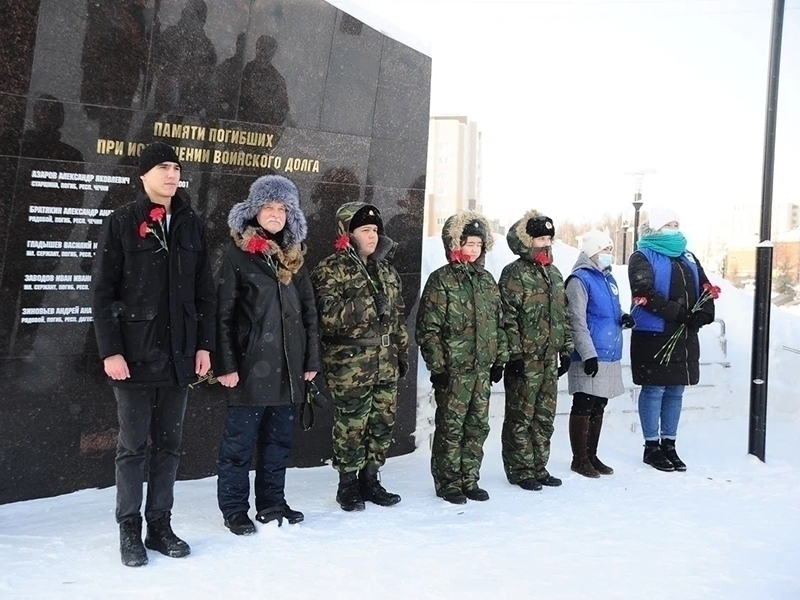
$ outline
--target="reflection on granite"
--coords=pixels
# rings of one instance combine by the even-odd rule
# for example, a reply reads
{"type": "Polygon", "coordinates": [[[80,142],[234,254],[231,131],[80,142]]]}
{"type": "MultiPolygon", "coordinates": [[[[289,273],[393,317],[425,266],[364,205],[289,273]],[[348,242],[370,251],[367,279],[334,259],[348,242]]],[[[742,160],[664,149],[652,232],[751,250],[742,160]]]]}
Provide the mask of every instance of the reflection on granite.
{"type": "Polygon", "coordinates": [[[0,92],[16,94],[26,94],[29,87],[36,34],[40,0],[20,0],[11,2],[4,2],[2,6],[2,19],[0,19],[0,72],[0,92]]]}
{"type": "MultiPolygon", "coordinates": [[[[216,263],[229,236],[226,217],[232,205],[245,198],[255,177],[276,172],[295,180],[309,224],[307,264],[310,269],[331,252],[336,232],[335,212],[344,201],[372,201],[381,209],[388,234],[401,244],[395,263],[401,274],[411,335],[419,288],[430,60],[322,0],[20,0],[2,14],[3,45],[0,49],[0,189],[7,190],[0,208],[0,307],[0,362],[0,431],[16,431],[0,439],[0,503],[72,491],[83,487],[112,485],[116,419],[112,394],[103,374],[89,312],[93,249],[103,217],[134,198],[138,190],[138,154],[144,145],[158,139],[175,146],[183,164],[182,183],[194,209],[205,219],[211,260],[216,263]]],[[[192,390],[179,477],[200,477],[214,474],[218,437],[226,409],[212,389],[192,390]]],[[[299,432],[291,464],[315,467],[330,458],[331,409],[322,409],[312,432],[299,432]]],[[[416,352],[412,350],[412,370],[401,383],[392,456],[414,450],[416,352]]]]}

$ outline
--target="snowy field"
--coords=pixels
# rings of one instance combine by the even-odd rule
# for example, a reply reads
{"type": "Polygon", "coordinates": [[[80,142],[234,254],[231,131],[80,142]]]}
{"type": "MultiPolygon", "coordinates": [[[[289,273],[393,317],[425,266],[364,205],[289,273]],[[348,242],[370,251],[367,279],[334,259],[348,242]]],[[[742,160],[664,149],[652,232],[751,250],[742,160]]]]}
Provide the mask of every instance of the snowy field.
{"type": "MultiPolygon", "coordinates": [[[[483,599],[526,598],[571,599],[800,599],[800,395],[797,386],[800,358],[800,317],[781,310],[773,310],[766,465],[746,454],[752,296],[722,281],[723,290],[717,313],[726,326],[724,340],[718,323],[702,331],[703,358],[714,363],[700,378],[710,386],[692,389],[694,408],[684,413],[677,448],[690,469],[685,473],[660,473],[641,463],[642,444],[631,396],[610,401],[599,454],[617,473],[592,481],[571,473],[566,415],[557,417],[550,471],[565,480],[563,487],[530,493],[507,483],[502,470],[499,436],[502,419],[502,394],[492,395],[492,419],[481,483],[491,494],[490,502],[452,506],[435,497],[429,471],[428,439],[421,428],[418,451],[389,461],[384,470],[384,484],[404,497],[398,507],[382,508],[369,504],[364,513],[344,514],[334,500],[337,476],[331,467],[290,470],[287,476],[287,501],[307,515],[300,525],[260,525],[257,535],[239,539],[224,528],[216,503],[216,478],[176,483],[175,531],[192,545],[192,556],[175,560],[150,551],[150,564],[136,570],[120,565],[117,527],[114,521],[114,489],[86,490],[67,495],[0,506],[0,598],[210,598],[483,599]]],[[[423,278],[444,259],[440,240],[428,239],[424,253],[423,278]]],[[[512,258],[501,237],[487,265],[496,276],[512,258]]],[[[578,251],[557,243],[556,264],[568,274],[578,251]]],[[[427,416],[427,373],[419,369],[420,422],[427,416]]],[[[630,300],[624,267],[614,267],[624,307],[630,300]]],[[[569,411],[568,398],[561,396],[558,411],[569,411]]]]}

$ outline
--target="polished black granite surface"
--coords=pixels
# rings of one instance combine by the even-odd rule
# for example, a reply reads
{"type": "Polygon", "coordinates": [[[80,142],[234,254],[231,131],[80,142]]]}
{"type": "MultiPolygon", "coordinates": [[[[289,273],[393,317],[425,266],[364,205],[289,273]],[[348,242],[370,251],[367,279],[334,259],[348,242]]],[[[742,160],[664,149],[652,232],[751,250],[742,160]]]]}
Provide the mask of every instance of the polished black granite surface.
{"type": "MultiPolygon", "coordinates": [[[[285,175],[296,181],[309,222],[308,267],[332,252],[336,210],[344,201],[373,201],[383,212],[387,232],[399,245],[395,264],[402,275],[409,326],[412,322],[419,290],[431,60],[321,0],[0,0],[0,190],[0,338],[0,479],[0,503],[112,484],[117,415],[111,391],[103,378],[89,312],[93,248],[104,216],[136,196],[138,153],[143,145],[158,139],[176,146],[183,164],[183,189],[206,222],[212,259],[228,238],[227,214],[233,204],[244,199],[254,178],[267,172],[285,175]]],[[[213,387],[191,390],[179,476],[188,478],[212,475],[225,409],[213,387]]],[[[291,460],[298,466],[317,466],[330,458],[331,409],[321,410],[312,432],[298,432],[291,460]]],[[[412,370],[402,383],[392,455],[413,451],[416,416],[416,351],[412,349],[412,370]]]]}

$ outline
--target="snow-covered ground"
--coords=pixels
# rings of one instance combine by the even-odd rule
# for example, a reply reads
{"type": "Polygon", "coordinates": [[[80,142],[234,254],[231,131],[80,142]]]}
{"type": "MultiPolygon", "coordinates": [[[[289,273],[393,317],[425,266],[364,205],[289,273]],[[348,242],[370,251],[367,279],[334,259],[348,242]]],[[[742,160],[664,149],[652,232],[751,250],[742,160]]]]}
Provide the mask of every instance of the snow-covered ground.
{"type": "MultiPolygon", "coordinates": [[[[770,391],[766,465],[746,454],[752,297],[724,282],[717,314],[726,324],[727,352],[722,351],[719,326],[708,327],[702,338],[704,355],[721,374],[709,388],[694,390],[699,410],[686,414],[679,433],[678,450],[689,466],[687,473],[660,473],[641,463],[642,443],[629,397],[611,401],[601,444],[601,458],[616,469],[615,475],[592,481],[571,473],[566,415],[557,417],[550,471],[565,480],[562,487],[529,493],[506,483],[501,465],[499,435],[502,419],[502,394],[492,395],[492,432],[486,446],[482,485],[492,494],[489,502],[456,507],[435,498],[430,477],[428,437],[420,430],[419,449],[411,455],[390,459],[382,477],[388,489],[402,493],[403,503],[389,509],[369,505],[364,513],[345,514],[334,501],[337,476],[331,467],[289,470],[287,488],[289,504],[307,514],[303,524],[259,526],[258,535],[239,539],[225,529],[217,509],[215,478],[177,483],[174,529],[192,545],[192,556],[176,560],[150,552],[150,564],[137,570],[120,565],[113,489],[87,490],[67,495],[0,506],[0,598],[383,598],[547,598],[800,599],[800,398],[796,390],[800,365],[800,318],[785,311],[773,311],[770,391]]],[[[443,261],[440,240],[426,240],[423,278],[443,261]]],[[[511,257],[501,238],[488,264],[496,276],[511,257]]],[[[574,262],[576,251],[559,243],[555,261],[566,275],[574,262]]],[[[629,298],[624,268],[615,268],[625,306],[629,298]]],[[[424,409],[428,376],[420,369],[420,406],[424,409]]]]}

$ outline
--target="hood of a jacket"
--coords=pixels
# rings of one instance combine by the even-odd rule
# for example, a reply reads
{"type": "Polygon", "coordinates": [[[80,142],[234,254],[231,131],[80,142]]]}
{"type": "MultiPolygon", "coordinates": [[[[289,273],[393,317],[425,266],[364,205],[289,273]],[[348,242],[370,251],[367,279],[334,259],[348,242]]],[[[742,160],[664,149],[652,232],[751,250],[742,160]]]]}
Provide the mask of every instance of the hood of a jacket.
{"type": "Polygon", "coordinates": [[[509,248],[513,253],[523,258],[530,260],[534,252],[533,239],[527,232],[526,228],[529,220],[542,216],[542,213],[532,209],[526,212],[524,216],[512,225],[508,232],[506,237],[509,248]]]}
{"type": "Polygon", "coordinates": [[[471,264],[484,267],[486,253],[492,250],[494,243],[494,239],[488,219],[483,215],[475,211],[462,211],[449,217],[444,223],[441,236],[447,260],[451,262],[451,254],[460,250],[465,228],[469,225],[482,231],[483,245],[481,255],[471,264]]]}

